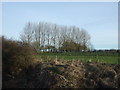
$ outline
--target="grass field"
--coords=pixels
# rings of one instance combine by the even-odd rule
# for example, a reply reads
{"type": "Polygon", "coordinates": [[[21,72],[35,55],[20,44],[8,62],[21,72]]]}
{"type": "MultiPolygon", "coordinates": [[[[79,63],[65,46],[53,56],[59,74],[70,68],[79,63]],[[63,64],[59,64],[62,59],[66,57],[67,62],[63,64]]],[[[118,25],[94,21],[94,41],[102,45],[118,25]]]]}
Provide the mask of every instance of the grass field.
{"type": "Polygon", "coordinates": [[[37,58],[48,59],[56,59],[54,58],[65,60],[81,60],[86,62],[89,61],[100,62],[105,63],[118,64],[118,60],[119,58],[118,53],[114,52],[80,52],[82,53],[78,52],[74,52],[60,53],[49,53],[45,52],[47,53],[43,52],[45,53],[39,53],[37,56],[37,58]]]}

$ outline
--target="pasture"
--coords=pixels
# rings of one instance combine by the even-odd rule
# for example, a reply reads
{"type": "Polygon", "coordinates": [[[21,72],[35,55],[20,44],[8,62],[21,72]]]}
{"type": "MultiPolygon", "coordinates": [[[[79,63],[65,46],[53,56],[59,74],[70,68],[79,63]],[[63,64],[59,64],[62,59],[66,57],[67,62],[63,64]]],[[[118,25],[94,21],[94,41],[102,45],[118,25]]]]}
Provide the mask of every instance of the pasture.
{"type": "Polygon", "coordinates": [[[90,61],[91,62],[98,62],[105,63],[114,64],[118,64],[119,62],[118,63],[119,57],[117,52],[69,52],[59,53],[45,52],[39,52],[41,53],[37,54],[37,58],[41,58],[45,60],[52,60],[58,58],[56,59],[69,60],[80,60],[86,62],[90,61]]]}

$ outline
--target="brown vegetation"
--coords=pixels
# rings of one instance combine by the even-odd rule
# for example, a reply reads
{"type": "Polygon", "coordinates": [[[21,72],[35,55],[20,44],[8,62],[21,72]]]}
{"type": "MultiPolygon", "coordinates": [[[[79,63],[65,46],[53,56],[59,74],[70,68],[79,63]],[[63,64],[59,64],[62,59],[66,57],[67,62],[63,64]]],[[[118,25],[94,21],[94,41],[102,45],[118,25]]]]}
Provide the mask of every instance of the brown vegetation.
{"type": "Polygon", "coordinates": [[[9,76],[10,77],[14,78],[15,74],[16,76],[18,72],[19,73],[23,68],[27,68],[33,61],[33,57],[34,51],[28,44],[19,42],[12,40],[4,39],[6,38],[2,37],[2,66],[3,72],[2,70],[3,77],[3,81],[8,80],[9,76]]]}
{"type": "Polygon", "coordinates": [[[116,88],[120,87],[119,83],[118,83],[120,80],[120,67],[119,65],[115,65],[98,63],[84,63],[79,60],[72,61],[56,60],[52,61],[54,60],[47,61],[41,60],[35,64],[30,66],[22,71],[20,73],[15,79],[11,79],[10,81],[5,83],[7,85],[4,87],[10,87],[19,88],[17,87],[26,88],[116,88]],[[14,83],[14,86],[11,86],[10,84],[11,82],[14,83]]]}
{"type": "Polygon", "coordinates": [[[50,60],[49,58],[45,60],[39,59],[40,60],[36,60],[33,56],[35,54],[34,49],[29,46],[28,44],[2,38],[2,54],[3,76],[3,80],[2,85],[3,83],[3,88],[119,88],[120,86],[120,84],[117,82],[120,82],[120,67],[119,65],[109,64],[96,63],[90,62],[86,62],[86,63],[79,60],[66,61],[64,60],[58,60],[57,58],[54,60],[50,60]]]}

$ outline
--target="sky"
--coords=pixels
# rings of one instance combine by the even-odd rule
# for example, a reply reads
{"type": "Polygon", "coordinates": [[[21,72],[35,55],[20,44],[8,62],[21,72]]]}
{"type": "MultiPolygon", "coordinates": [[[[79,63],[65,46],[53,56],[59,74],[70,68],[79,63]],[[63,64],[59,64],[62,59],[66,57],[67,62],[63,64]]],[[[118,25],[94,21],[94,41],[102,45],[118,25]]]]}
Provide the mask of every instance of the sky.
{"type": "Polygon", "coordinates": [[[88,32],[91,36],[91,42],[93,45],[95,49],[113,49],[118,48],[118,3],[116,2],[3,2],[2,5],[2,35],[4,35],[6,37],[14,39],[19,40],[19,34],[23,31],[23,27],[24,29],[26,23],[30,21],[31,22],[35,22],[37,23],[41,21],[53,23],[60,25],[74,26],[72,25],[74,25],[80,28],[80,29],[84,29],[88,31],[88,32]]]}

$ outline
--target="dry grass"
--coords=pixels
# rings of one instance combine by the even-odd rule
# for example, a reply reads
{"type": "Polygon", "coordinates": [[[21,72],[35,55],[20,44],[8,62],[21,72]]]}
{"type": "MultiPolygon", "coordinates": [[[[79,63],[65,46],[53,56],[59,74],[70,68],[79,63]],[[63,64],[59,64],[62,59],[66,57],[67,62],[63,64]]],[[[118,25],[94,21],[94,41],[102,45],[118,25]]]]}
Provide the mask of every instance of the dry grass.
{"type": "MultiPolygon", "coordinates": [[[[117,81],[119,80],[120,82],[120,66],[118,65],[107,64],[97,63],[86,63],[79,60],[69,61],[54,59],[56,60],[44,60],[40,59],[42,60],[36,60],[36,64],[35,62],[32,66],[31,64],[27,69],[22,70],[20,74],[14,79],[11,79],[12,82],[14,82],[14,87],[16,88],[20,87],[27,88],[116,88],[120,87],[120,86],[117,81]]],[[[6,86],[3,88],[8,87],[12,87],[9,82],[5,82],[6,86]]]]}

